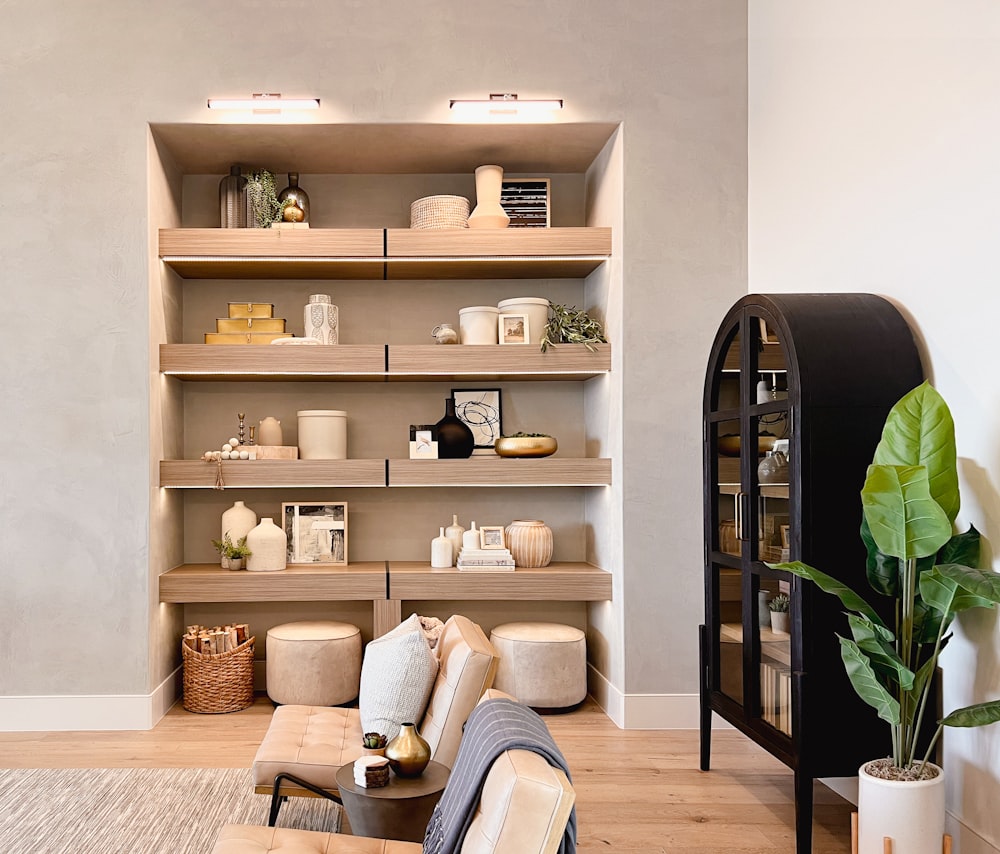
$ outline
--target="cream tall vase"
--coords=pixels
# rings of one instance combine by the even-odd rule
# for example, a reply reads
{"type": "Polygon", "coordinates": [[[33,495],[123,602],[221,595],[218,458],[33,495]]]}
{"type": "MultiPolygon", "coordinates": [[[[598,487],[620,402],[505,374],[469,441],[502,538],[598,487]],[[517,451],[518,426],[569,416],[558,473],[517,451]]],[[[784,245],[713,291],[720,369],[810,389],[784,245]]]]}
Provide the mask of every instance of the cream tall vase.
{"type": "Polygon", "coordinates": [[[870,775],[863,765],[859,771],[859,799],[858,803],[859,823],[859,854],[881,854],[884,850],[883,840],[886,836],[892,839],[892,851],[901,854],[941,854],[945,824],[945,789],[943,772],[936,766],[939,775],[933,779],[917,781],[897,781],[881,779],[870,775]]]}
{"type": "Polygon", "coordinates": [[[510,218],[503,209],[500,203],[502,186],[503,171],[502,167],[495,165],[485,165],[477,168],[475,173],[477,205],[468,218],[468,228],[506,228],[510,222],[510,218]]]}
{"type": "Polygon", "coordinates": [[[247,560],[247,570],[264,572],[282,570],[286,569],[287,538],[283,529],[275,525],[272,517],[263,517],[258,525],[247,534],[247,544],[251,552],[250,556],[247,560]]]}

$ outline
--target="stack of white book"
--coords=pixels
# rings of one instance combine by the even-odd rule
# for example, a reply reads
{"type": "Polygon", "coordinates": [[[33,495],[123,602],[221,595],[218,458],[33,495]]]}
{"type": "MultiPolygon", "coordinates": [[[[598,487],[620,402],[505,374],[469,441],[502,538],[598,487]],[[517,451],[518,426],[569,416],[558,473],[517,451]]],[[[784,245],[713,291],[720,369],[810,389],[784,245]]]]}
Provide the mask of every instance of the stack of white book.
{"type": "Polygon", "coordinates": [[[482,572],[505,571],[513,571],[515,567],[514,560],[509,549],[474,549],[464,547],[460,550],[456,565],[460,571],[478,571],[482,572]]]}

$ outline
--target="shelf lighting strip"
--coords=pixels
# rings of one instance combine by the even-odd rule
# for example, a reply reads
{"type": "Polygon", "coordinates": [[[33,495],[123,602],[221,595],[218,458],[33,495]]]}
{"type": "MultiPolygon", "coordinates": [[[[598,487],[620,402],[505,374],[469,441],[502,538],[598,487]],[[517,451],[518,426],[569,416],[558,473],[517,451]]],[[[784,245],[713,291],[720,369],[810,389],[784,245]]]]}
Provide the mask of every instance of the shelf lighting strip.
{"type": "Polygon", "coordinates": [[[472,261],[532,262],[545,261],[604,261],[610,256],[602,254],[588,254],[578,255],[563,254],[559,255],[474,255],[452,256],[273,256],[258,255],[250,256],[226,255],[161,255],[161,260],[166,263],[184,262],[293,263],[329,263],[333,262],[350,263],[366,262],[389,263],[466,263],[472,261]]]}
{"type": "MultiPolygon", "coordinates": [[[[542,483],[524,482],[485,483],[479,482],[459,482],[443,484],[386,484],[382,483],[360,484],[338,484],[333,482],[313,483],[280,483],[227,485],[227,489],[318,488],[397,488],[432,488],[436,486],[449,488],[457,487],[494,488],[523,487],[536,488],[559,487],[610,487],[608,483],[602,482],[574,482],[570,483],[550,482],[542,483]]],[[[207,484],[169,484],[159,487],[163,489],[215,489],[215,486],[207,484]]]]}

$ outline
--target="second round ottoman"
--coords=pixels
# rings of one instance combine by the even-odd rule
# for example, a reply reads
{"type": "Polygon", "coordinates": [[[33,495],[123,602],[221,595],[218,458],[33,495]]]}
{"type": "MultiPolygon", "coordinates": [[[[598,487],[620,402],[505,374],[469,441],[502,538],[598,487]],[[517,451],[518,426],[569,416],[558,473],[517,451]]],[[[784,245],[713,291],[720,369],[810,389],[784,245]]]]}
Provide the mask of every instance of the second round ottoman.
{"type": "Polygon", "coordinates": [[[277,625],[268,630],[266,644],[266,684],[268,696],[276,703],[324,706],[338,705],[354,700],[359,694],[362,648],[360,628],[351,624],[332,621],[302,621],[277,625]]]}
{"type": "Polygon", "coordinates": [[[584,700],[587,694],[585,633],[581,630],[568,625],[544,622],[512,622],[496,626],[492,631],[490,641],[501,655],[493,687],[514,696],[517,700],[533,708],[550,710],[574,707],[584,700]]]}

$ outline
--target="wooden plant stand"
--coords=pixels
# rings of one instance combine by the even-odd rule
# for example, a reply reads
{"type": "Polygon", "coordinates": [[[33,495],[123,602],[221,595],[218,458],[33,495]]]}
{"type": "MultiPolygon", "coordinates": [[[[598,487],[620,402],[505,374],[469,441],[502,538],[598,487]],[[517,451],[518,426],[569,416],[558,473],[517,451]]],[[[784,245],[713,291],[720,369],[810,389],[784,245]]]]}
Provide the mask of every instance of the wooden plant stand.
{"type": "MultiPolygon", "coordinates": [[[[858,815],[856,811],[851,813],[851,848],[852,854],[859,854],[858,849],[859,842],[858,815]]],[[[907,852],[893,852],[893,840],[889,837],[883,837],[883,854],[907,854],[907,852]]],[[[948,834],[944,834],[942,842],[942,854],[952,854],[952,837],[948,834]]]]}

